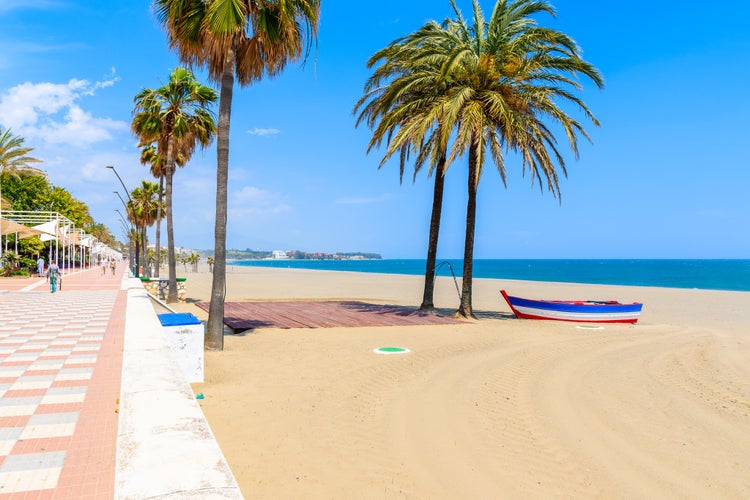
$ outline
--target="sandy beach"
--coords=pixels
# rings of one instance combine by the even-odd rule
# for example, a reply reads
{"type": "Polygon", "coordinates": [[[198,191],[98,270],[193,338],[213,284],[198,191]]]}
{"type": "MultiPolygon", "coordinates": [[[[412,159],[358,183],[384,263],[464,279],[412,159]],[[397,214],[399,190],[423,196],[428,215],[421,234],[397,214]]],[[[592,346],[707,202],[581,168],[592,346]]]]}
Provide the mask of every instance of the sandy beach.
{"type": "MultiPolygon", "coordinates": [[[[750,293],[547,283],[475,279],[474,307],[482,319],[457,325],[305,329],[259,329],[225,337],[225,351],[206,353],[206,382],[192,387],[206,396],[200,403],[246,498],[749,498],[750,486],[750,293]],[[574,323],[515,320],[498,293],[503,287],[515,295],[537,298],[604,299],[644,302],[644,311],[637,325],[607,325],[601,330],[580,329],[574,323]],[[378,355],[372,350],[385,345],[410,348],[408,355],[378,355]]],[[[380,304],[420,305],[423,279],[419,277],[233,266],[228,269],[227,301],[353,299],[380,304]]],[[[209,299],[211,275],[203,267],[201,273],[186,272],[189,302],[209,299]]],[[[459,301],[452,279],[438,278],[435,305],[449,313],[459,301]]],[[[205,319],[206,313],[190,302],[177,308],[205,319]]]]}

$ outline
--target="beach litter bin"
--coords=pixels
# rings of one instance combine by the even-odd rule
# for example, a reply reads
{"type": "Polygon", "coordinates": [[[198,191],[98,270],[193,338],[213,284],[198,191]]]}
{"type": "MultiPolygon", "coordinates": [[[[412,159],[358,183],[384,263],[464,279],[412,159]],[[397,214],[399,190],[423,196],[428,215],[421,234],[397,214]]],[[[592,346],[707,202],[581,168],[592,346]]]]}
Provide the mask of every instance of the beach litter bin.
{"type": "Polygon", "coordinates": [[[165,313],[158,316],[169,344],[178,361],[187,381],[191,383],[204,381],[204,326],[197,317],[190,313],[165,313]]]}

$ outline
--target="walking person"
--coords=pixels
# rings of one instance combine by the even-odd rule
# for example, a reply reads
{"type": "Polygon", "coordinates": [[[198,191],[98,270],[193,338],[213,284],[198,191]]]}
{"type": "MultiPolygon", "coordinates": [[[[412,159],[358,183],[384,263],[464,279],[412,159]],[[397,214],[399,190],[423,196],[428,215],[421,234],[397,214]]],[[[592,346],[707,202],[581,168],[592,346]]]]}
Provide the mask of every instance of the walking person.
{"type": "Polygon", "coordinates": [[[45,263],[44,259],[40,256],[36,263],[37,267],[38,277],[41,277],[45,275],[45,263]]]}
{"type": "Polygon", "coordinates": [[[57,291],[58,285],[60,281],[60,270],[55,261],[56,260],[52,260],[47,270],[47,275],[49,279],[51,293],[55,293],[57,291]]]}
{"type": "Polygon", "coordinates": [[[115,275],[116,267],[116,262],[114,258],[113,258],[110,263],[111,271],[112,271],[112,275],[115,275]]]}
{"type": "Polygon", "coordinates": [[[106,275],[107,265],[107,261],[106,259],[102,259],[101,262],[102,275],[106,275]]]}

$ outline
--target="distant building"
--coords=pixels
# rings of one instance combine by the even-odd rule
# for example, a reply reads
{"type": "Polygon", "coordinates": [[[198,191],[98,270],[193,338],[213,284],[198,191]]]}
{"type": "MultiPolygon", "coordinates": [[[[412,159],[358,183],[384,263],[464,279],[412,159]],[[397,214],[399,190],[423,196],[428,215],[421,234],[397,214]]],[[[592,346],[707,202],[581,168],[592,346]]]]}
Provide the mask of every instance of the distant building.
{"type": "Polygon", "coordinates": [[[272,259],[277,260],[284,260],[289,258],[286,252],[278,250],[274,250],[272,253],[272,259]]]}

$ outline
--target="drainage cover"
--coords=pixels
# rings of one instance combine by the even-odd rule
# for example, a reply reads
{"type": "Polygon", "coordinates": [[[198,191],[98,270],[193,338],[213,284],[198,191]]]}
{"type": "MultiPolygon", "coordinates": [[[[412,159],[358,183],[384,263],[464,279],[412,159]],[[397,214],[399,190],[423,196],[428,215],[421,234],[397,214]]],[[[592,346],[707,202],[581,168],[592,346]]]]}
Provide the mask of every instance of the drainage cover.
{"type": "Polygon", "coordinates": [[[380,347],[373,350],[373,352],[380,354],[402,354],[410,352],[410,350],[406,348],[400,347],[380,347]]]}

